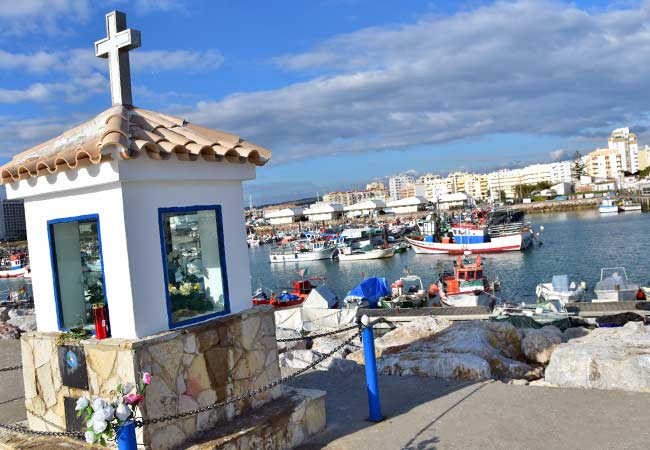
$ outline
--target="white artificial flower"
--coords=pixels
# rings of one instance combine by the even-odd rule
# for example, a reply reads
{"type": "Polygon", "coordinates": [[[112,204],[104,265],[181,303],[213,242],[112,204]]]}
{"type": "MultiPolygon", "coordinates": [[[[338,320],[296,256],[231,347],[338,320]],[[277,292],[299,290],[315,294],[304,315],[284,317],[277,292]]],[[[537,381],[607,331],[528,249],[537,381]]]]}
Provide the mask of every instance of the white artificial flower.
{"type": "Polygon", "coordinates": [[[84,410],[89,406],[89,400],[85,396],[79,398],[76,403],[75,411],[79,411],[84,410]]]}
{"type": "Polygon", "coordinates": [[[112,406],[108,405],[102,410],[104,414],[104,420],[109,421],[113,419],[114,409],[112,406]]]}
{"type": "Polygon", "coordinates": [[[122,422],[126,421],[131,415],[131,410],[126,404],[122,403],[119,404],[114,415],[122,422]]]}
{"type": "Polygon", "coordinates": [[[129,394],[135,387],[136,386],[132,383],[125,383],[123,386],[123,393],[125,394],[129,394]]]}
{"type": "Polygon", "coordinates": [[[94,432],[92,431],[86,431],[84,434],[85,439],[88,444],[93,444],[95,441],[96,437],[94,432]]]}
{"type": "Polygon", "coordinates": [[[105,421],[105,414],[103,409],[101,409],[96,411],[95,411],[92,416],[92,421],[94,422],[101,421],[105,421]]]}
{"type": "Polygon", "coordinates": [[[104,399],[100,398],[97,398],[93,401],[92,406],[94,411],[98,411],[104,408],[107,404],[107,403],[104,399]]]}
{"type": "Polygon", "coordinates": [[[93,419],[93,431],[97,434],[102,433],[107,427],[107,422],[104,420],[97,420],[93,419]]]}

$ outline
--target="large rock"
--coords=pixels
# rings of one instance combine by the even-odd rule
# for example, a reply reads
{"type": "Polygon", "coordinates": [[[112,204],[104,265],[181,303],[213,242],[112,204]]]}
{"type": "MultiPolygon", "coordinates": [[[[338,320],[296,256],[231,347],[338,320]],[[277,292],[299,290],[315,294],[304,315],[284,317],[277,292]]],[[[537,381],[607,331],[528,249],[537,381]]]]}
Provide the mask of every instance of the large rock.
{"type": "Polygon", "coordinates": [[[0,339],[20,339],[20,334],[21,336],[20,330],[16,327],[10,324],[5,322],[6,323],[0,323],[0,339]]]}
{"type": "MultiPolygon", "coordinates": [[[[413,373],[419,370],[420,375],[444,378],[478,379],[491,378],[518,378],[535,379],[541,376],[537,368],[517,359],[522,358],[521,343],[521,332],[508,323],[470,321],[455,323],[430,336],[422,337],[404,345],[382,347],[377,352],[379,356],[378,364],[382,369],[382,373],[392,374],[413,373]],[[416,368],[418,359],[427,368],[420,370],[416,368]],[[477,358],[483,361],[479,365],[477,358]]],[[[361,364],[364,364],[363,351],[356,351],[345,358],[361,364]]]]}
{"type": "Polygon", "coordinates": [[[12,325],[24,332],[25,331],[32,331],[36,330],[36,317],[32,309],[9,309],[8,312],[9,319],[7,322],[12,325]]]}
{"type": "Polygon", "coordinates": [[[590,333],[590,329],[583,327],[574,327],[568,328],[562,333],[562,341],[567,342],[570,340],[586,336],[590,333]]]}
{"type": "MultiPolygon", "coordinates": [[[[308,340],[302,339],[294,341],[286,342],[277,342],[278,353],[283,353],[287,351],[294,350],[304,350],[308,348],[308,340]]],[[[303,336],[301,333],[292,329],[280,328],[276,328],[276,339],[293,339],[302,338],[303,336]]]]}
{"type": "MultiPolygon", "coordinates": [[[[352,334],[348,333],[343,333],[326,337],[314,338],[311,349],[321,354],[327,354],[332,352],[353,334],[353,331],[352,334]]],[[[357,339],[345,345],[333,355],[334,357],[341,358],[360,349],[359,340],[357,339]]]]}
{"type": "Polygon", "coordinates": [[[448,320],[429,316],[425,316],[398,327],[385,334],[381,337],[375,340],[375,345],[376,349],[381,349],[408,344],[422,338],[431,336],[439,332],[447,327],[451,324],[448,320]]]}
{"type": "Polygon", "coordinates": [[[476,381],[491,378],[491,370],[487,361],[475,355],[464,353],[446,353],[436,352],[423,354],[418,352],[408,352],[383,356],[378,362],[378,372],[387,375],[413,375],[446,379],[469,380],[476,381]]]}
{"type": "Polygon", "coordinates": [[[360,372],[363,370],[362,366],[351,360],[336,357],[332,357],[327,359],[317,366],[318,369],[322,369],[327,370],[344,373],[351,373],[360,372]]]}
{"type": "Polygon", "coordinates": [[[521,348],[526,358],[530,361],[544,364],[548,363],[555,348],[562,343],[562,333],[560,329],[554,326],[550,325],[537,329],[526,329],[524,333],[524,337],[521,342],[521,348]]]}
{"type": "Polygon", "coordinates": [[[574,339],[560,345],[554,351],[545,374],[546,381],[557,386],[645,392],[650,392],[650,328],[639,322],[629,322],[622,328],[600,328],[593,331],[586,336],[574,339]]]}
{"type": "Polygon", "coordinates": [[[291,350],[283,353],[279,355],[279,363],[280,367],[285,367],[297,369],[301,369],[305,368],[316,361],[321,355],[310,350],[291,350]]]}

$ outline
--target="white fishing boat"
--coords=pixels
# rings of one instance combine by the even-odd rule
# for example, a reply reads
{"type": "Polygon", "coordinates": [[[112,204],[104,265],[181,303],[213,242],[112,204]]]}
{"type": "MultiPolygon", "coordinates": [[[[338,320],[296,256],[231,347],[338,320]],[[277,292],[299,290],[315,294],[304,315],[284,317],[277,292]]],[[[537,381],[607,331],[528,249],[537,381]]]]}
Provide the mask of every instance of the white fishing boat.
{"type": "Polygon", "coordinates": [[[307,240],[297,240],[283,246],[273,249],[269,255],[269,258],[272,263],[279,262],[287,262],[310,261],[331,259],[336,247],[331,241],[320,241],[314,242],[307,240]]]}
{"type": "Polygon", "coordinates": [[[632,301],[634,301],[639,290],[639,285],[629,281],[624,267],[615,267],[613,268],[605,268],[601,269],[601,276],[600,280],[595,286],[594,291],[596,295],[596,299],[591,300],[594,302],[632,301]]]}
{"type": "Polygon", "coordinates": [[[642,211],[642,205],[639,203],[635,203],[631,201],[627,200],[618,205],[618,211],[621,212],[627,212],[638,211],[642,211]]]}
{"type": "Polygon", "coordinates": [[[529,227],[520,222],[510,224],[506,227],[498,227],[492,232],[487,227],[470,224],[455,224],[446,235],[440,235],[436,222],[431,216],[418,224],[421,235],[404,237],[416,253],[425,254],[463,254],[469,251],[474,254],[503,252],[508,251],[518,251],[528,248],[532,243],[533,233],[529,227]]]}
{"type": "Polygon", "coordinates": [[[454,264],[453,271],[446,271],[441,274],[438,285],[440,298],[440,302],[443,306],[466,307],[484,306],[493,309],[496,299],[492,294],[494,288],[484,275],[480,256],[478,256],[472,261],[467,253],[464,257],[458,257],[458,259],[454,264]]]}
{"type": "Polygon", "coordinates": [[[536,286],[536,294],[539,302],[552,302],[557,301],[563,306],[569,302],[575,302],[588,301],[586,290],[582,284],[570,279],[569,275],[553,275],[551,283],[541,283],[536,286]]]}
{"type": "Polygon", "coordinates": [[[416,275],[409,275],[400,278],[391,285],[391,297],[383,297],[379,302],[379,306],[386,309],[409,308],[417,308],[426,306],[428,299],[428,295],[424,288],[421,278],[416,275]]]}
{"type": "Polygon", "coordinates": [[[619,208],[614,199],[607,197],[602,199],[598,209],[601,214],[606,214],[617,213],[619,212],[619,208]]]}
{"type": "Polygon", "coordinates": [[[29,265],[27,256],[22,253],[17,253],[0,261],[0,278],[12,278],[23,277],[30,273],[29,265]]]}
{"type": "Polygon", "coordinates": [[[337,256],[340,261],[368,260],[375,259],[389,258],[394,256],[395,249],[391,247],[387,248],[379,248],[372,246],[368,246],[358,249],[354,249],[349,246],[345,246],[347,247],[339,248],[337,256]]]}
{"type": "Polygon", "coordinates": [[[261,241],[259,237],[253,234],[247,237],[247,243],[249,247],[257,247],[260,245],[261,241]]]}

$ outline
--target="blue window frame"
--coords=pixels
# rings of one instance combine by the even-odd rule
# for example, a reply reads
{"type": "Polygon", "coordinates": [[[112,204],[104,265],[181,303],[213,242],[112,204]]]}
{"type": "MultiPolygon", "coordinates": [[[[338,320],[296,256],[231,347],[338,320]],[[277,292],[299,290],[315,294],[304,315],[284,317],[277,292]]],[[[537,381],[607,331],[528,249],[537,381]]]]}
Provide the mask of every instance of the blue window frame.
{"type": "Polygon", "coordinates": [[[108,304],[106,294],[99,214],[86,215],[49,220],[47,224],[58,327],[62,331],[80,327],[95,332],[92,305],[98,303],[108,304]]]}
{"type": "Polygon", "coordinates": [[[196,206],[162,208],[158,209],[159,226],[169,328],[176,328],[208,320],[212,318],[230,313],[230,308],[221,211],[220,205],[194,205],[196,206]]]}

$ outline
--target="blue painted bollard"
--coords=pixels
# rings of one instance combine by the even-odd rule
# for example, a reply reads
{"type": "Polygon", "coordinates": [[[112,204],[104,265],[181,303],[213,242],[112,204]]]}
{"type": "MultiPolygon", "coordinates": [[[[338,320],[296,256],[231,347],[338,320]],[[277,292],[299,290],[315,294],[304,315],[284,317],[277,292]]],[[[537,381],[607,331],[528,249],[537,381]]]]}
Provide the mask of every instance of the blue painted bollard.
{"type": "Polygon", "coordinates": [[[135,424],[132,420],[121,425],[116,428],[116,442],[119,450],[137,450],[137,446],[135,430],[135,424]]]}
{"type": "Polygon", "coordinates": [[[361,319],[362,324],[366,327],[362,331],[367,389],[369,406],[369,416],[368,420],[375,422],[383,421],[383,417],[381,413],[380,398],[377,373],[375,353],[373,328],[366,326],[370,323],[367,315],[363,315],[361,319]]]}

